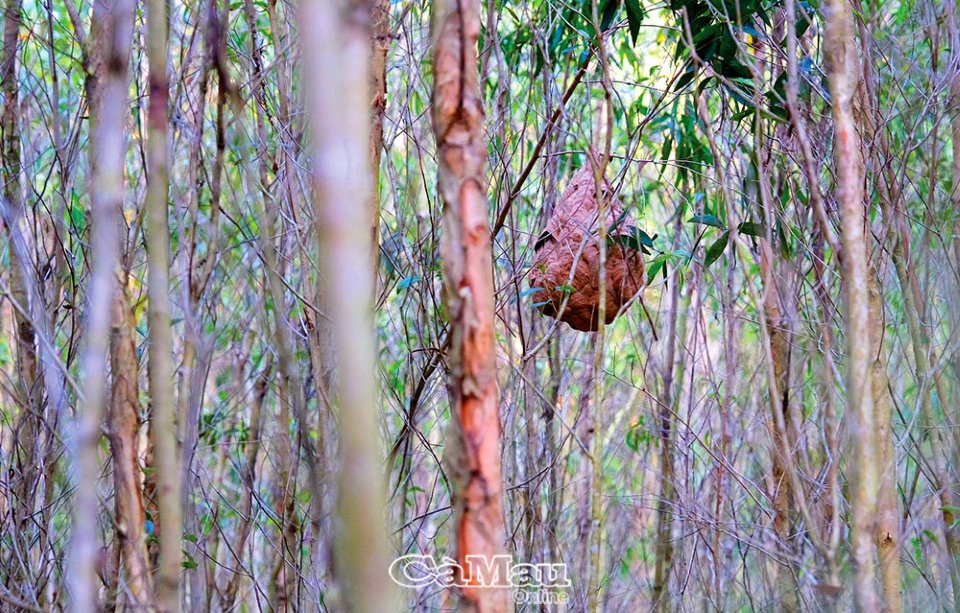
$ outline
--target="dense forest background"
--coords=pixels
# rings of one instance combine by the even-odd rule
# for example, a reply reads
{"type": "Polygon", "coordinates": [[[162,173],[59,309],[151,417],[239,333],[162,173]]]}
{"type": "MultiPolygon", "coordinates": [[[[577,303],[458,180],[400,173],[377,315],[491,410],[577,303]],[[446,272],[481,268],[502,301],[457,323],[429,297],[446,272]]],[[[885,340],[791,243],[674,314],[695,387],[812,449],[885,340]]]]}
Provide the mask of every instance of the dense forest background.
{"type": "Polygon", "coordinates": [[[2,58],[2,236],[0,240],[0,610],[261,610],[556,610],[557,604],[513,602],[494,590],[395,587],[385,568],[397,557],[508,553],[518,562],[567,564],[566,610],[937,610],[960,608],[960,417],[960,25],[955,1],[637,0],[183,0],[4,0],[2,58]],[[571,177],[584,167],[607,179],[596,200],[623,203],[635,225],[609,241],[605,224],[592,228],[612,248],[619,241],[644,253],[646,287],[637,303],[598,332],[579,332],[542,314],[528,276],[540,236],[571,177]]]}

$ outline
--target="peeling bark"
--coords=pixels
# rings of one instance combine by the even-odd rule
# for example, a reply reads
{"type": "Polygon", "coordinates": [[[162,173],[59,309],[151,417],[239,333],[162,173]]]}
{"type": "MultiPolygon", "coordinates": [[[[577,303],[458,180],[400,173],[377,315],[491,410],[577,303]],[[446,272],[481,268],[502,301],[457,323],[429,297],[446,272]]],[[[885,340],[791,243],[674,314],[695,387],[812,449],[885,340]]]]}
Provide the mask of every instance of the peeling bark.
{"type": "MultiPolygon", "coordinates": [[[[441,254],[443,259],[445,299],[452,335],[448,356],[450,365],[451,431],[447,461],[452,477],[458,563],[465,568],[467,556],[482,556],[488,560],[505,553],[500,457],[501,433],[495,359],[494,298],[491,239],[487,216],[485,165],[486,149],[483,137],[483,111],[478,82],[477,45],[480,29],[480,4],[476,1],[435,0],[432,35],[435,42],[433,104],[433,123],[438,149],[438,182],[444,208],[441,254]]],[[[460,577],[470,580],[462,592],[464,610],[489,612],[510,610],[511,604],[507,589],[479,587],[475,577],[460,577]]]]}

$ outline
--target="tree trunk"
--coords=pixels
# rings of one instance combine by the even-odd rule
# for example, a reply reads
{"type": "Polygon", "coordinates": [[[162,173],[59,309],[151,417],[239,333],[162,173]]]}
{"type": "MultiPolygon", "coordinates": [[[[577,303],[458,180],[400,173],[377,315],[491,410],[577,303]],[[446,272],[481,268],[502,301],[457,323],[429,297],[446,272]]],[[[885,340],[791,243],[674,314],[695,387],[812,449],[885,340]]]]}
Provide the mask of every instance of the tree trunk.
{"type": "Polygon", "coordinates": [[[370,226],[372,255],[371,267],[374,278],[374,300],[376,297],[378,258],[380,207],[380,163],[383,146],[383,125],[386,109],[386,99],[387,87],[386,78],[387,56],[391,40],[390,19],[390,0],[373,0],[370,18],[371,52],[369,68],[370,125],[369,146],[369,157],[372,181],[367,222],[370,226]]]}
{"type": "MultiPolygon", "coordinates": [[[[946,459],[949,453],[947,438],[939,427],[934,413],[933,394],[935,387],[940,387],[939,378],[931,376],[931,363],[936,361],[936,353],[932,351],[925,318],[926,307],[919,289],[917,269],[912,260],[906,200],[892,165],[882,161],[895,159],[896,155],[891,151],[886,126],[879,110],[880,98],[877,89],[878,79],[871,56],[868,52],[864,57],[864,80],[868,110],[866,131],[877,133],[876,144],[869,150],[877,153],[883,167],[878,184],[880,196],[879,202],[884,218],[889,253],[895,269],[903,297],[903,309],[915,364],[915,374],[920,402],[920,419],[923,426],[922,441],[929,440],[932,451],[929,463],[931,483],[936,493],[943,523],[944,546],[954,597],[954,608],[960,612],[960,542],[957,535],[956,518],[954,512],[957,506],[946,459]]],[[[859,24],[865,47],[869,50],[873,37],[871,26],[860,19],[859,24]]]]}
{"type": "MultiPolygon", "coordinates": [[[[244,553],[253,522],[254,499],[256,494],[256,467],[261,444],[261,413],[271,377],[272,362],[269,355],[255,383],[249,419],[249,434],[244,443],[245,447],[244,452],[245,463],[242,469],[244,488],[239,505],[237,507],[240,523],[235,539],[230,549],[234,557],[234,564],[242,569],[244,553]]],[[[247,577],[243,572],[227,571],[226,574],[228,578],[222,592],[220,609],[226,611],[232,610],[239,591],[241,581],[247,577]]]]}
{"type": "Polygon", "coordinates": [[[888,359],[883,344],[884,331],[883,324],[883,308],[876,271],[870,268],[870,307],[871,355],[875,358],[871,366],[871,382],[874,405],[880,489],[878,499],[876,543],[878,554],[881,583],[884,596],[885,612],[898,613],[903,610],[900,561],[900,535],[894,439],[891,420],[891,405],[888,387],[887,366],[888,359]]]}
{"type": "MultiPolygon", "coordinates": [[[[791,514],[791,482],[785,465],[793,459],[785,456],[784,450],[790,448],[787,433],[789,401],[790,345],[788,323],[782,315],[773,251],[769,240],[760,237],[760,264],[764,293],[763,306],[768,334],[772,373],[768,377],[768,385],[771,415],[769,425],[773,446],[771,450],[772,468],[772,479],[773,527],[778,539],[777,547],[784,559],[791,559],[791,548],[789,542],[793,533],[791,514]]],[[[792,564],[778,566],[776,575],[779,608],[786,612],[798,611],[797,590],[792,564]]]]}
{"type": "MultiPolygon", "coordinates": [[[[18,221],[23,212],[20,175],[22,170],[21,165],[18,62],[22,6],[21,0],[7,0],[4,13],[3,48],[0,60],[0,71],[4,103],[0,127],[2,131],[2,174],[4,203],[0,203],[0,207],[8,208],[12,214],[4,216],[10,241],[11,296],[24,311],[13,309],[14,322],[16,333],[17,386],[16,403],[19,409],[16,423],[10,474],[15,477],[13,496],[12,517],[15,530],[12,536],[18,543],[16,549],[23,553],[30,551],[31,520],[37,499],[35,488],[39,481],[39,436],[43,419],[42,390],[38,375],[37,353],[35,344],[36,332],[28,314],[30,301],[26,276],[34,267],[30,262],[21,262],[13,243],[18,221]]],[[[26,591],[20,583],[26,579],[19,570],[23,562],[5,552],[1,561],[9,566],[12,572],[7,575],[7,586],[17,595],[26,591]]]]}
{"type": "Polygon", "coordinates": [[[104,406],[108,351],[111,331],[112,306],[116,290],[120,248],[126,142],[124,129],[129,110],[128,71],[135,7],[134,0],[100,0],[95,3],[91,31],[92,44],[84,55],[88,70],[86,89],[91,112],[90,181],[88,186],[91,200],[91,275],[87,293],[86,347],[83,359],[84,395],[75,432],[76,492],[73,514],[73,529],[67,578],[73,611],[84,612],[97,610],[97,577],[92,562],[98,555],[97,453],[104,406]]]}
{"type": "MultiPolygon", "coordinates": [[[[960,210],[960,70],[955,70],[954,75],[950,82],[950,95],[948,107],[951,120],[951,140],[953,155],[951,197],[951,202],[955,210],[960,210]]],[[[956,4],[948,2],[948,12],[947,25],[952,47],[956,58],[954,63],[960,63],[960,24],[958,24],[958,10],[956,4]]],[[[953,242],[955,265],[960,267],[960,218],[954,221],[954,237],[953,242]]]]}
{"type": "MultiPolygon", "coordinates": [[[[662,360],[662,387],[658,395],[656,425],[659,442],[659,493],[656,512],[656,532],[654,550],[656,558],[652,591],[652,608],[657,611],[669,611],[672,603],[669,597],[669,587],[673,561],[673,527],[677,495],[674,476],[675,462],[674,458],[675,422],[674,382],[683,379],[677,376],[677,344],[682,342],[685,335],[686,310],[689,305],[689,294],[681,301],[680,289],[681,283],[677,280],[670,289],[670,295],[667,328],[662,360]]],[[[674,245],[677,246],[680,234],[681,220],[679,215],[676,220],[674,245]]]]}
{"type": "Polygon", "coordinates": [[[344,608],[362,613],[396,610],[392,582],[384,571],[389,565],[390,550],[386,533],[385,483],[381,460],[373,312],[373,240],[368,203],[372,200],[370,148],[370,30],[371,3],[367,1],[309,0],[302,5],[304,24],[305,73],[315,147],[314,154],[317,197],[315,205],[328,307],[338,364],[338,385],[340,413],[340,465],[338,479],[337,512],[339,520],[335,559],[338,579],[344,587],[344,608]]]}
{"type": "Polygon", "coordinates": [[[130,606],[134,608],[149,608],[152,604],[152,594],[150,570],[147,561],[145,531],[146,518],[141,483],[142,472],[140,468],[138,440],[140,428],[139,388],[138,384],[139,366],[134,338],[135,320],[126,291],[122,288],[117,294],[112,306],[111,370],[112,382],[108,426],[115,485],[114,497],[116,517],[116,535],[121,548],[126,588],[131,598],[130,606]]]}
{"type": "Polygon", "coordinates": [[[151,430],[157,490],[159,553],[159,571],[156,594],[158,610],[162,613],[179,610],[178,588],[180,568],[182,523],[180,467],[177,455],[176,409],[173,392],[172,336],[170,308],[168,198],[168,122],[169,88],[167,69],[168,19],[165,0],[149,0],[147,8],[149,77],[148,140],[148,177],[146,201],[147,215],[146,240],[148,260],[149,384],[152,405],[151,430]]]}
{"type": "Polygon", "coordinates": [[[857,87],[859,71],[851,8],[847,0],[831,0],[828,5],[824,44],[834,116],[834,154],[837,178],[837,201],[841,217],[842,271],[846,314],[848,421],[853,453],[851,498],[852,522],[851,552],[854,565],[854,602],[858,610],[870,612],[880,610],[874,562],[874,541],[879,484],[876,430],[871,383],[871,367],[870,338],[867,253],[861,145],[853,115],[853,100],[857,87]]]}
{"type": "MultiPolygon", "coordinates": [[[[480,556],[492,565],[496,556],[505,554],[500,458],[501,434],[497,383],[491,238],[487,218],[485,165],[486,149],[483,137],[484,112],[478,83],[477,45],[480,29],[480,5],[478,1],[435,0],[433,12],[434,63],[433,124],[437,142],[439,191],[444,204],[441,250],[444,271],[445,299],[452,335],[449,354],[452,425],[447,460],[452,480],[458,564],[467,570],[467,556],[480,556]]],[[[457,578],[467,580],[462,592],[464,610],[490,612],[511,610],[508,590],[480,586],[477,575],[470,575],[457,578]]]]}

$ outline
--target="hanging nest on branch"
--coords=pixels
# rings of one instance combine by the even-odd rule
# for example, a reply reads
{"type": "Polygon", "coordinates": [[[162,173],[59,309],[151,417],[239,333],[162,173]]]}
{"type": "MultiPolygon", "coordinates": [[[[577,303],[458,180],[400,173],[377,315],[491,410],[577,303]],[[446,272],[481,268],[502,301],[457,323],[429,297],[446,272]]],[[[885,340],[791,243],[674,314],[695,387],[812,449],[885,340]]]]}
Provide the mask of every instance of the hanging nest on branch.
{"type": "MultiPolygon", "coordinates": [[[[531,298],[542,313],[567,323],[571,328],[581,331],[594,331],[598,329],[600,243],[599,238],[599,209],[596,197],[596,182],[592,166],[587,164],[572,177],[535,245],[534,261],[529,273],[530,288],[535,289],[531,298]]],[[[611,196],[614,192],[605,178],[600,192],[606,203],[606,226],[608,230],[606,260],[606,301],[605,324],[612,323],[625,304],[639,296],[644,284],[643,246],[649,239],[644,233],[628,223],[622,202],[611,196]]]]}

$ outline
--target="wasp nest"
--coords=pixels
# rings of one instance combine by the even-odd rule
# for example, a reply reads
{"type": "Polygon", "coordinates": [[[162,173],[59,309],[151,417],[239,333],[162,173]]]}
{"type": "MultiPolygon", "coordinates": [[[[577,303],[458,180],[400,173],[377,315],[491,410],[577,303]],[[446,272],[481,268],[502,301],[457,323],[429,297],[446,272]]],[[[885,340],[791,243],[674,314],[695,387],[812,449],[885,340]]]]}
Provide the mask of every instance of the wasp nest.
{"type": "MultiPolygon", "coordinates": [[[[600,245],[599,240],[599,209],[596,197],[596,181],[591,165],[587,164],[573,176],[535,245],[535,258],[529,274],[530,287],[536,289],[531,298],[542,313],[560,320],[579,331],[596,331],[598,326],[600,245]]],[[[623,203],[609,196],[614,192],[605,178],[600,192],[606,203],[606,225],[608,232],[606,259],[606,300],[605,323],[610,324],[618,315],[624,304],[636,297],[643,287],[644,267],[637,231],[626,224],[623,203]]]]}

